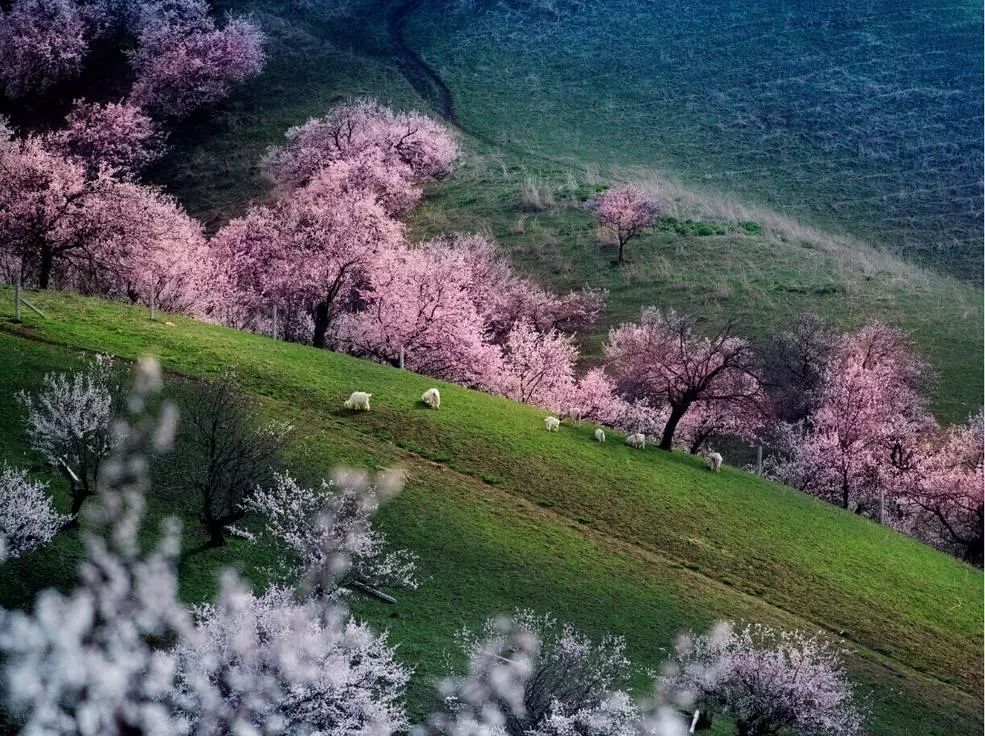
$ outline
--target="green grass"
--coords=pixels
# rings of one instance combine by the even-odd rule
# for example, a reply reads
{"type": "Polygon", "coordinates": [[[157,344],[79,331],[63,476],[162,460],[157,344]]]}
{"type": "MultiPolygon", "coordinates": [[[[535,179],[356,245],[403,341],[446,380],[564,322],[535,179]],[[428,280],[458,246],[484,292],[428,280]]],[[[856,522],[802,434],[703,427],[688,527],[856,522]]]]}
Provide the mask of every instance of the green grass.
{"type": "MultiPolygon", "coordinates": [[[[662,161],[663,150],[635,128],[616,137],[603,135],[597,125],[636,125],[646,110],[622,106],[606,116],[598,106],[568,103],[574,116],[593,116],[575,131],[555,116],[530,113],[538,99],[553,110],[563,105],[564,86],[548,86],[536,100],[525,83],[512,85],[513,64],[483,40],[480,56],[458,59],[453,48],[469,31],[455,12],[439,18],[428,3],[409,18],[407,40],[447,77],[464,123],[483,137],[462,134],[463,157],[455,177],[429,189],[427,203],[412,217],[411,234],[416,240],[449,231],[489,232],[502,244],[520,270],[559,291],[589,285],[609,289],[609,309],[599,327],[585,339],[586,361],[596,361],[608,327],[636,316],[642,306],[672,307],[697,314],[710,323],[738,315],[741,332],[759,340],[809,310],[823,314],[848,329],[875,317],[912,331],[924,357],[940,374],[932,408],[943,422],[961,421],[980,406],[983,380],[982,288],[909,264],[854,239],[813,229],[768,209],[747,206],[735,192],[753,192],[762,182],[708,180],[722,161],[700,146],[686,149],[686,161],[703,168],[696,179],[662,161]],[[627,268],[610,268],[611,255],[584,208],[584,200],[602,187],[623,181],[642,181],[660,193],[674,219],[656,233],[631,243],[627,268]],[[521,200],[523,188],[532,184],[551,196],[543,211],[529,211],[521,200]],[[455,25],[442,39],[435,33],[455,25]]],[[[218,9],[251,12],[268,35],[269,62],[262,76],[240,87],[227,102],[194,118],[171,136],[172,154],[151,173],[213,230],[269,193],[257,165],[267,147],[282,142],[284,130],[352,96],[372,95],[398,108],[430,108],[399,72],[386,33],[387,0],[354,0],[331,12],[323,4],[246,0],[222,0],[218,9]]],[[[774,186],[773,203],[796,192],[794,214],[810,210],[803,190],[774,186]]],[[[480,16],[485,28],[499,20],[495,12],[480,16]]],[[[584,54],[585,47],[571,47],[570,54],[584,54]]],[[[579,96],[592,93],[579,82],[579,96]]]]}
{"type": "MultiPolygon", "coordinates": [[[[627,449],[614,435],[604,447],[592,442],[592,427],[565,427],[557,434],[545,433],[539,410],[443,383],[441,412],[426,410],[417,400],[432,379],[343,356],[171,317],[174,326],[148,320],[146,311],[74,296],[35,292],[31,298],[51,319],[28,316],[25,326],[12,323],[9,290],[0,290],[0,454],[12,462],[30,466],[12,394],[37,384],[45,371],[74,364],[79,350],[109,352],[126,359],[156,353],[169,371],[197,378],[234,368],[245,389],[264,398],[264,410],[299,427],[290,457],[300,467],[325,473],[337,464],[408,469],[407,489],[381,513],[380,523],[395,542],[420,554],[422,588],[400,593],[397,607],[358,600],[356,612],[386,630],[416,674],[409,702],[416,713],[427,706],[432,680],[441,673],[453,631],[520,605],[553,612],[592,633],[611,631],[626,634],[630,653],[642,665],[657,667],[676,634],[728,616],[841,635],[852,652],[849,668],[873,704],[872,733],[954,734],[981,731],[982,573],[893,532],[793,491],[729,467],[715,477],[693,456],[627,449]],[[373,392],[374,411],[354,415],[341,409],[341,401],[355,388],[373,392]]],[[[153,518],[176,512],[186,519],[181,595],[198,601],[212,593],[216,569],[234,563],[255,578],[276,552],[234,540],[225,550],[200,550],[204,537],[194,523],[192,500],[169,490],[152,499],[153,518]]],[[[0,602],[22,604],[37,586],[67,583],[80,552],[77,539],[67,534],[48,549],[0,569],[0,602]]]]}

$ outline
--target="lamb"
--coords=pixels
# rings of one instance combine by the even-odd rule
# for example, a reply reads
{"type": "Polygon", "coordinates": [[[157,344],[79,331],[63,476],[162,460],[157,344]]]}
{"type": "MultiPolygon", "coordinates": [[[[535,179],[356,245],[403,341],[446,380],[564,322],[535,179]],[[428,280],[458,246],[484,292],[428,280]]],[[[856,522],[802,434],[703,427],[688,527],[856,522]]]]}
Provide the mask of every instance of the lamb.
{"type": "Polygon", "coordinates": [[[573,407],[569,409],[567,416],[571,419],[571,420],[574,425],[580,427],[582,420],[582,410],[579,408],[573,407]]]}
{"type": "Polygon", "coordinates": [[[723,462],[723,458],[721,454],[717,452],[708,452],[705,456],[708,462],[710,470],[715,473],[719,473],[723,462]]]}
{"type": "Polygon", "coordinates": [[[440,393],[438,389],[432,387],[425,391],[421,398],[423,403],[436,410],[440,408],[440,393]]]}
{"type": "Polygon", "coordinates": [[[546,430],[550,432],[557,432],[559,428],[560,424],[560,420],[556,417],[552,416],[547,416],[544,420],[546,430]]]}
{"type": "Polygon", "coordinates": [[[594,433],[595,439],[601,443],[605,443],[606,437],[604,430],[600,428],[597,428],[594,433]]]}
{"type": "Polygon", "coordinates": [[[354,391],[344,403],[345,409],[360,411],[358,410],[367,411],[371,410],[369,400],[372,394],[360,391],[354,391]]]}
{"type": "Polygon", "coordinates": [[[645,433],[635,433],[626,437],[626,444],[631,447],[638,449],[645,449],[645,433]]]}

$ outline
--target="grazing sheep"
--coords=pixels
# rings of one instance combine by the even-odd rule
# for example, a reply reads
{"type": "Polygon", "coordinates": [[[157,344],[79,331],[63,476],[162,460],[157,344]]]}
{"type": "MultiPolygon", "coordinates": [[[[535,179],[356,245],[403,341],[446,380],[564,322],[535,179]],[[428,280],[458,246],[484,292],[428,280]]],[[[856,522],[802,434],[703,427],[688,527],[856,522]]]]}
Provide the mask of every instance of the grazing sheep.
{"type": "Polygon", "coordinates": [[[582,410],[579,408],[573,408],[575,407],[569,409],[567,416],[571,419],[574,425],[580,427],[582,420],[582,410]]]}
{"type": "Polygon", "coordinates": [[[638,449],[645,449],[645,434],[641,433],[630,434],[626,439],[626,444],[631,447],[638,449]]]}
{"type": "Polygon", "coordinates": [[[596,428],[594,435],[596,440],[601,443],[605,443],[606,437],[604,430],[600,428],[596,428]]]}
{"type": "Polygon", "coordinates": [[[369,400],[372,394],[360,391],[355,391],[350,395],[349,399],[344,402],[344,408],[351,410],[357,410],[370,411],[370,405],[369,400]]]}
{"type": "Polygon", "coordinates": [[[550,432],[557,432],[559,428],[560,424],[560,420],[556,417],[552,416],[547,416],[544,420],[546,430],[550,432]]]}
{"type": "Polygon", "coordinates": [[[425,391],[421,398],[422,402],[436,410],[440,408],[440,391],[436,388],[430,388],[425,391]]]}
{"type": "Polygon", "coordinates": [[[721,454],[717,452],[710,452],[705,455],[711,471],[719,474],[723,462],[723,458],[721,454]]]}

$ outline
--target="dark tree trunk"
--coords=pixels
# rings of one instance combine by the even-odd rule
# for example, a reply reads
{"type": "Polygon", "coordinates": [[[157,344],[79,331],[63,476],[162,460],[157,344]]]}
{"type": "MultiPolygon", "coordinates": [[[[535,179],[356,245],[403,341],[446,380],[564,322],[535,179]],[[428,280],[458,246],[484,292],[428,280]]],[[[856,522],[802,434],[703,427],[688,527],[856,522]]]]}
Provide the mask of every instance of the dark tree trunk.
{"type": "Polygon", "coordinates": [[[617,264],[620,266],[624,264],[624,249],[626,242],[621,237],[619,241],[618,251],[617,264]]]}
{"type": "Polygon", "coordinates": [[[53,254],[48,248],[42,249],[39,268],[38,285],[42,289],[47,289],[49,285],[54,263],[54,258],[53,254]]]}
{"type": "Polygon", "coordinates": [[[209,535],[208,547],[213,548],[223,547],[226,543],[226,539],[223,525],[214,521],[206,524],[209,535]]]}
{"type": "Polygon", "coordinates": [[[677,426],[689,407],[689,403],[686,403],[672,406],[671,413],[665,426],[659,446],[661,450],[672,450],[674,436],[677,426]]]}
{"type": "Polygon", "coordinates": [[[327,302],[321,302],[316,307],[314,311],[314,330],[312,343],[314,347],[325,348],[326,335],[329,324],[329,306],[327,302]]]}

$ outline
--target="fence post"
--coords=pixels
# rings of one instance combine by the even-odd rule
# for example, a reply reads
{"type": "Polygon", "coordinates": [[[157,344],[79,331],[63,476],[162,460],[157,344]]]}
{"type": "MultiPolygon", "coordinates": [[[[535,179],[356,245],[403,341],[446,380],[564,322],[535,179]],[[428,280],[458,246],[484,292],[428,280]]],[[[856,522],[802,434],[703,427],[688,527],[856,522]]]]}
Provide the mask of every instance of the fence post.
{"type": "Polygon", "coordinates": [[[880,487],[879,501],[879,505],[878,520],[880,525],[884,525],[884,489],[880,487]]]}
{"type": "Polygon", "coordinates": [[[271,335],[274,340],[278,339],[278,309],[276,303],[272,307],[272,335],[271,335]]]}
{"type": "Polygon", "coordinates": [[[20,269],[18,269],[17,278],[15,284],[15,319],[17,323],[21,322],[22,316],[21,294],[22,284],[22,275],[20,269]]]}
{"type": "Polygon", "coordinates": [[[400,349],[399,356],[399,368],[404,370],[405,364],[405,350],[403,344],[400,349]]]}
{"type": "Polygon", "coordinates": [[[156,320],[156,292],[152,286],[150,293],[150,320],[156,320]]]}
{"type": "Polygon", "coordinates": [[[759,444],[757,447],[757,475],[762,476],[763,472],[763,445],[759,444]]]}

